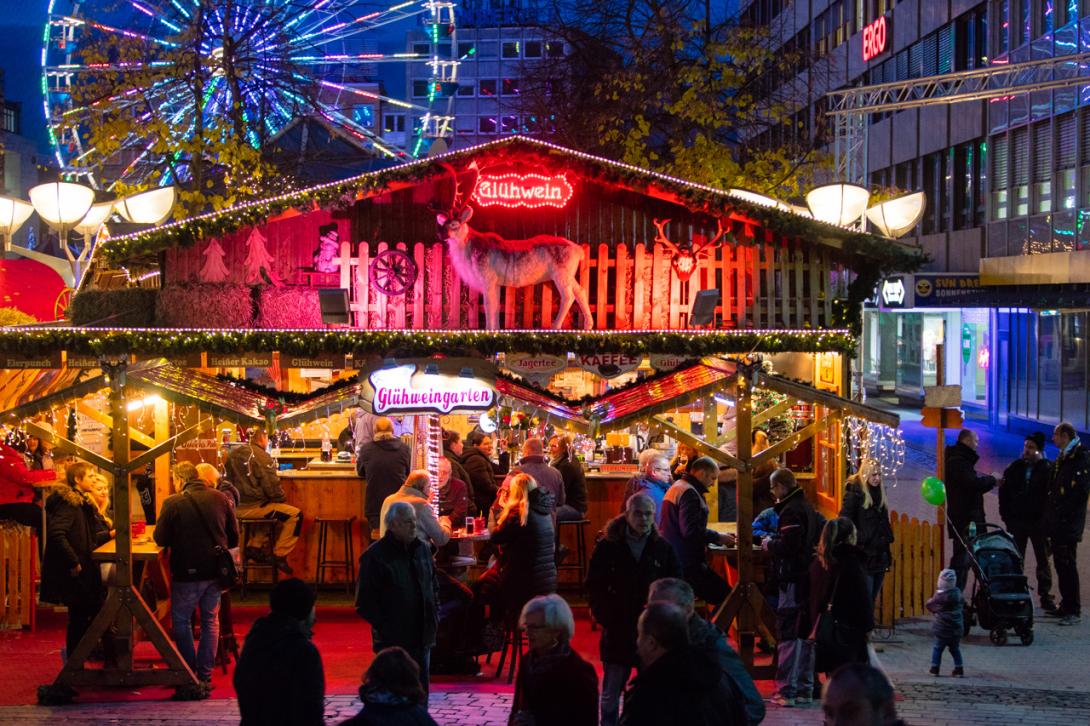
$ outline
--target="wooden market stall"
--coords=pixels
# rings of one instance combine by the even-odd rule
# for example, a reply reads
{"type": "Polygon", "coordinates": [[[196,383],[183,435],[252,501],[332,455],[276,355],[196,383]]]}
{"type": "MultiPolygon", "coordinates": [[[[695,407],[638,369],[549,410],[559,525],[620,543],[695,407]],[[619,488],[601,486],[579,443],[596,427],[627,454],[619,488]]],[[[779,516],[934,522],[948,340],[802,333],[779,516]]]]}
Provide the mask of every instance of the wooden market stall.
{"type": "MultiPolygon", "coordinates": [[[[41,434],[113,475],[118,573],[107,607],[91,629],[95,637],[113,622],[130,634],[134,617],[153,640],[169,667],[134,671],[130,659],[105,672],[82,668],[94,639],[91,633],[58,676],[58,684],[193,683],[190,673],[132,585],[129,474],[151,464],[162,502],[171,461],[200,449],[219,451],[222,421],[302,430],[299,439],[314,441],[313,419],[344,426],[342,408],[375,402],[350,384],[323,392],[317,381],[347,382],[358,369],[382,367],[385,360],[469,359],[500,371],[492,385],[497,398],[532,418],[517,434],[571,431],[592,441],[612,433],[635,442],[649,432],[691,445],[737,471],[739,537],[738,584],[717,615],[721,623],[738,622],[747,659],[752,659],[752,634],[767,622],[753,583],[746,495],[754,466],[794,449],[808,470],[807,486],[821,508],[836,509],[845,470],[842,423],[850,418],[895,426],[888,415],[851,402],[849,363],[862,302],[884,274],[914,269],[923,258],[917,249],[848,227],[824,224],[785,206],[758,205],[749,198],[526,138],[511,138],[113,238],[102,244],[71,308],[69,326],[0,329],[0,369],[36,368],[57,385],[21,384],[18,396],[0,397],[8,425],[41,434]],[[72,407],[108,430],[110,450],[95,451],[58,433],[35,427],[30,417],[99,390],[107,394],[72,407]],[[763,453],[750,451],[751,427],[791,414],[794,424],[763,453]],[[698,297],[711,297],[715,308],[708,329],[693,330],[689,321],[698,297]],[[752,364],[749,355],[792,357],[784,376],[766,374],[752,364]],[[133,426],[128,406],[155,396],[176,408],[152,402],[147,426],[133,426]],[[755,390],[776,394],[766,409],[750,411],[755,390]],[[268,404],[290,394],[299,398],[281,407],[268,404]],[[141,277],[141,287],[118,283],[141,277]]],[[[312,445],[284,452],[283,486],[305,515],[359,513],[366,483],[343,471],[321,472],[310,462],[312,445]]],[[[603,462],[589,477],[592,527],[616,513],[637,445],[618,439],[623,463],[603,462]]],[[[427,419],[431,457],[439,427],[468,432],[482,421],[439,410],[427,419]]],[[[292,554],[296,573],[308,574],[315,552],[309,539],[292,554]]]]}

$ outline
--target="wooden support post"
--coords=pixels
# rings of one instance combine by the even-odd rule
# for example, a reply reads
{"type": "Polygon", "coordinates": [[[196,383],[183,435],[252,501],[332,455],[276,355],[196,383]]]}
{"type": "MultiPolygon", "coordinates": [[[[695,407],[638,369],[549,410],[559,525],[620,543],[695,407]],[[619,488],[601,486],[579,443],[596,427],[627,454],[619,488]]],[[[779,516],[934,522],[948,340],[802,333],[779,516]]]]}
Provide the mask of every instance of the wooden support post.
{"type": "Polygon", "coordinates": [[[108,380],[113,461],[105,466],[113,476],[114,523],[116,528],[115,574],[109,585],[106,602],[52,684],[39,689],[39,703],[64,702],[72,698],[71,687],[76,685],[123,686],[159,684],[198,688],[196,676],[184,661],[173,643],[133,585],[130,491],[129,476],[133,468],[143,465],[139,457],[134,463],[130,461],[128,416],[124,397],[126,361],[122,358],[117,360],[103,359],[100,365],[108,380]],[[166,668],[134,669],[132,657],[134,620],[138,622],[165,661],[166,668]],[[85,663],[93,648],[112,629],[115,648],[114,661],[102,669],[86,669],[85,663]]]}
{"type": "MultiPolygon", "coordinates": [[[[155,491],[155,511],[156,519],[166,497],[171,494],[171,469],[169,456],[161,456],[155,459],[153,471],[155,491]]],[[[154,403],[154,427],[153,432],[155,440],[162,441],[170,438],[170,422],[167,401],[159,400],[154,403]]]]}
{"type": "MultiPolygon", "coordinates": [[[[749,465],[752,454],[752,379],[744,373],[738,377],[736,413],[737,449],[738,458],[747,464],[745,470],[739,471],[736,492],[738,567],[738,580],[737,587],[743,600],[749,600],[750,590],[757,591],[753,584],[754,578],[752,522],[754,518],[753,505],[753,470],[749,465]]],[[[752,668],[754,655],[754,612],[743,605],[738,612],[739,645],[743,661],[748,668],[752,668]]]]}

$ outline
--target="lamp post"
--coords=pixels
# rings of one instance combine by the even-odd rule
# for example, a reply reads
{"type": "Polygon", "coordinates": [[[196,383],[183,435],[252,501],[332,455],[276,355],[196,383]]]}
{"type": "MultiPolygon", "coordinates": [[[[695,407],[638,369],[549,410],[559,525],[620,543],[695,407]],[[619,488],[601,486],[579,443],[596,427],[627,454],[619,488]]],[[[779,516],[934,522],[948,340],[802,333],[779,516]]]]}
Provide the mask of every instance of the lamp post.
{"type": "Polygon", "coordinates": [[[174,186],[168,186],[141,192],[119,200],[114,205],[119,214],[126,220],[133,223],[145,225],[158,225],[168,218],[175,203],[176,193],[174,186]]]}
{"type": "Polygon", "coordinates": [[[86,217],[94,201],[94,191],[89,187],[79,184],[64,182],[51,182],[32,187],[28,192],[34,209],[49,226],[59,232],[61,245],[72,268],[74,283],[77,287],[80,279],[80,267],[89,253],[89,248],[82,250],[79,259],[69,250],[67,237],[69,232],[86,217]]]}
{"type": "Polygon", "coordinates": [[[77,232],[83,235],[83,246],[78,257],[74,259],[70,253],[69,258],[72,263],[77,287],[80,279],[83,266],[90,255],[94,239],[108,219],[114,208],[114,202],[103,202],[91,206],[87,213],[73,228],[77,232]]]}
{"type": "Polygon", "coordinates": [[[13,237],[35,210],[31,204],[21,200],[5,196],[0,196],[0,240],[4,254],[11,251],[13,237]]]}
{"type": "Polygon", "coordinates": [[[847,227],[853,225],[863,217],[870,194],[867,189],[853,184],[835,183],[815,188],[806,195],[806,202],[814,219],[835,225],[847,227]]]}

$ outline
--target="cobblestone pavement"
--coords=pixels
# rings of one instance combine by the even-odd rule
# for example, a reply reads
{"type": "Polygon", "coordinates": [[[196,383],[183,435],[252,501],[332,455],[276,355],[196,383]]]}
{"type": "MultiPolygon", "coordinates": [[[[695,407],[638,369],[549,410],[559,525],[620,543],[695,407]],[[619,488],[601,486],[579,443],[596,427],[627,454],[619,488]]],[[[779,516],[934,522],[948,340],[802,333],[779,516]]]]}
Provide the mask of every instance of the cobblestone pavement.
{"type": "MultiPolygon", "coordinates": [[[[1031,726],[1090,723],[1090,694],[990,686],[932,684],[907,684],[899,688],[898,714],[911,726],[994,726],[998,724],[1024,724],[1031,726]]],[[[202,702],[172,702],[74,705],[60,708],[49,708],[30,706],[0,708],[0,722],[7,724],[54,724],[60,722],[76,726],[87,724],[122,724],[128,726],[171,726],[183,724],[236,724],[239,719],[235,700],[215,700],[202,702]]],[[[452,692],[432,692],[430,713],[440,725],[475,726],[502,726],[507,723],[511,700],[510,694],[452,692]]],[[[770,708],[764,724],[771,726],[809,726],[823,723],[821,709],[817,705],[805,708],[770,708]]],[[[326,700],[326,722],[334,725],[356,713],[359,707],[359,699],[349,696],[334,696],[326,700]]]]}

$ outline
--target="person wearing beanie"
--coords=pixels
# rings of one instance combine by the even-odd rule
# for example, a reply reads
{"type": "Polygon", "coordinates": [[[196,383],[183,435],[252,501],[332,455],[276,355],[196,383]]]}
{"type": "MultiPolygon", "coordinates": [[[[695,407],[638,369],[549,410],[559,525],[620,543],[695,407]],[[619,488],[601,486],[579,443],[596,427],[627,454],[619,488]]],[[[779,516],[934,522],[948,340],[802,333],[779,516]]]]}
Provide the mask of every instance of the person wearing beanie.
{"type": "Polygon", "coordinates": [[[962,656],[960,650],[960,640],[964,631],[964,603],[961,591],[957,585],[957,573],[951,569],[944,569],[939,574],[936,593],[926,602],[927,609],[934,614],[932,632],[934,640],[930,673],[935,676],[939,675],[942,654],[944,649],[949,649],[954,662],[953,676],[960,677],[964,675],[962,656]]]}
{"type": "Polygon", "coordinates": [[[270,593],[270,613],[256,620],[247,636],[235,670],[234,679],[242,726],[318,726],[324,723],[324,672],[320,653],[311,640],[311,629],[315,621],[315,594],[312,588],[300,579],[292,578],[279,582],[270,593]]]}
{"type": "Polygon", "coordinates": [[[1047,532],[1044,522],[1051,466],[1044,456],[1045,433],[1035,432],[1025,437],[1022,455],[1005,470],[999,486],[999,499],[1000,515],[1006,528],[1014,539],[1024,559],[1027,551],[1027,542],[1032,545],[1036,564],[1037,591],[1042,610],[1049,613],[1055,612],[1056,606],[1051,596],[1052,580],[1047,532]]]}

